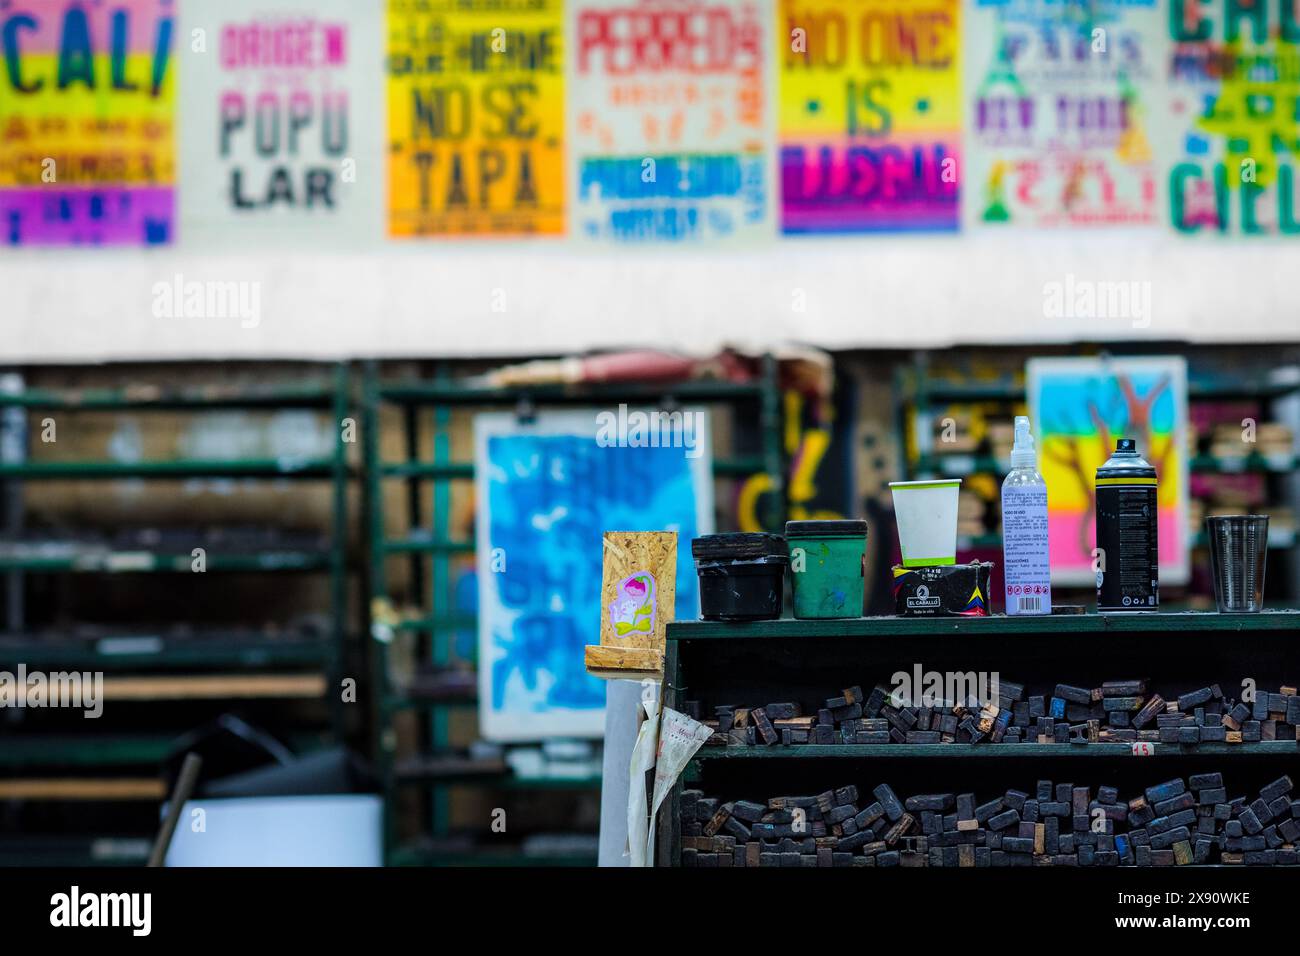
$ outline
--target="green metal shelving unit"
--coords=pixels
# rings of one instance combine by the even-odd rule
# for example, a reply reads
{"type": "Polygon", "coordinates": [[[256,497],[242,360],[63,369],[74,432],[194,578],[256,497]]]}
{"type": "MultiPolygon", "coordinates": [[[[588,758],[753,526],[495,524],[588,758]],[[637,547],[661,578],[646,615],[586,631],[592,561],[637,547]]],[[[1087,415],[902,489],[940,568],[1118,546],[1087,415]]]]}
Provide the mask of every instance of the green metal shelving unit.
{"type": "MultiPolygon", "coordinates": [[[[8,581],[8,615],[0,634],[0,668],[71,669],[126,673],[202,673],[222,669],[253,672],[270,668],[309,667],[328,674],[328,686],[336,686],[345,662],[348,628],[348,489],[350,474],[342,425],[351,409],[351,377],[347,364],[337,363],[327,377],[303,384],[166,388],[139,385],[126,388],[0,390],[0,412],[120,412],[311,409],[328,412],[337,424],[333,454],[321,459],[154,460],[137,462],[20,460],[0,462],[0,480],[10,489],[29,481],[214,478],[286,479],[327,482],[332,492],[329,541],[320,548],[283,548],[206,553],[205,573],[323,573],[330,579],[329,627],[320,639],[215,630],[200,636],[175,637],[165,633],[50,640],[30,632],[26,624],[24,581],[28,574],[175,574],[192,572],[192,554],[163,549],[109,547],[72,541],[54,554],[29,541],[0,538],[0,574],[8,581]]],[[[26,737],[10,730],[0,751],[0,766],[8,770],[75,767],[78,771],[115,767],[158,768],[175,738],[164,734],[61,734],[26,737]]],[[[0,838],[0,865],[11,862],[139,863],[135,839],[22,835],[0,838]]],[[[337,694],[330,693],[330,736],[339,740],[344,729],[343,705],[337,694]]],[[[300,734],[293,738],[304,744],[316,737],[300,734]]]]}
{"type": "MultiPolygon", "coordinates": [[[[457,632],[477,629],[476,616],[453,611],[452,561],[475,552],[474,541],[450,538],[451,484],[474,481],[474,463],[452,459],[450,431],[453,408],[514,407],[528,412],[541,407],[619,403],[688,403],[735,406],[745,402],[756,408],[761,451],[758,455],[714,460],[714,477],[741,478],[758,473],[769,474],[774,492],[765,500],[764,525],[777,529],[783,520],[783,461],[780,440],[780,396],[775,358],[765,357],[760,380],[751,383],[687,382],[669,385],[532,386],[503,389],[484,388],[456,380],[444,363],[430,379],[385,381],[376,362],[366,363],[363,379],[363,438],[366,479],[366,524],[370,543],[371,673],[377,689],[375,754],[385,793],[385,859],[392,865],[451,865],[480,862],[484,865],[594,864],[594,858],[533,858],[515,853],[443,853],[424,845],[428,840],[399,841],[393,803],[398,787],[427,787],[431,804],[430,832],[434,841],[449,834],[449,786],[472,785],[504,790],[599,789],[600,780],[517,779],[508,771],[399,774],[396,766],[393,715],[414,708],[426,713],[430,753],[443,753],[449,748],[449,720],[453,709],[477,706],[477,696],[471,692],[442,696],[413,693],[389,681],[388,648],[399,632],[427,640],[418,657],[442,671],[454,662],[452,643],[457,632]],[[385,562],[392,557],[406,557],[411,563],[413,582],[422,582],[428,561],[430,586],[421,612],[402,618],[392,609],[385,562]],[[387,480],[403,481],[410,522],[404,533],[392,538],[386,532],[382,487],[387,480]],[[380,454],[380,411],[385,407],[398,409],[403,421],[404,460],[387,462],[380,454]],[[419,409],[432,410],[432,460],[422,460],[419,409]]],[[[473,666],[473,657],[460,663],[473,666]]]]}
{"type": "MultiPolygon", "coordinates": [[[[680,622],[668,625],[665,667],[665,704],[680,710],[688,698],[710,704],[758,705],[759,701],[817,699],[850,681],[865,684],[875,672],[883,681],[900,660],[926,661],[928,666],[997,672],[1046,687],[1084,670],[1161,679],[1158,668],[1177,661],[1179,679],[1216,680],[1213,670],[1228,665],[1284,683],[1294,682],[1300,610],[1234,615],[1189,612],[1030,617],[940,618],[878,617],[816,621],[786,619],[747,623],[680,622]],[[830,673],[842,678],[842,683],[827,683],[830,673]]],[[[679,795],[685,785],[709,787],[711,776],[733,786],[739,781],[754,788],[748,799],[769,793],[817,792],[826,779],[864,784],[852,774],[871,775],[870,784],[908,775],[924,780],[925,793],[967,789],[985,774],[1005,785],[1008,767],[1033,778],[1078,779],[1085,760],[1088,774],[1150,774],[1149,784],[1199,767],[1274,777],[1300,768],[1300,740],[1279,740],[1254,743],[1148,744],[1139,758],[1130,743],[979,743],[847,745],[704,746],[691,760],[659,817],[657,866],[680,866],[679,795]]]]}

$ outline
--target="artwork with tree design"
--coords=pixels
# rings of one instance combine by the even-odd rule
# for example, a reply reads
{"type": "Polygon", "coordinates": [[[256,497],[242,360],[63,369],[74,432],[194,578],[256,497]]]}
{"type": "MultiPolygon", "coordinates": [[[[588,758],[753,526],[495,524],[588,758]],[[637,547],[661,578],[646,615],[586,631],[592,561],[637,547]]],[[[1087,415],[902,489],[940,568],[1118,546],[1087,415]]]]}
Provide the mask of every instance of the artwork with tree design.
{"type": "Polygon", "coordinates": [[[1102,358],[1035,359],[1028,362],[1026,374],[1032,421],[1041,434],[1041,468],[1049,490],[1049,527],[1053,583],[1084,586],[1093,583],[1093,553],[1095,546],[1095,470],[1107,459],[1117,437],[1133,437],[1141,454],[1156,468],[1159,479],[1158,511],[1161,583],[1184,584],[1189,579],[1189,562],[1186,362],[1180,357],[1102,358]]]}

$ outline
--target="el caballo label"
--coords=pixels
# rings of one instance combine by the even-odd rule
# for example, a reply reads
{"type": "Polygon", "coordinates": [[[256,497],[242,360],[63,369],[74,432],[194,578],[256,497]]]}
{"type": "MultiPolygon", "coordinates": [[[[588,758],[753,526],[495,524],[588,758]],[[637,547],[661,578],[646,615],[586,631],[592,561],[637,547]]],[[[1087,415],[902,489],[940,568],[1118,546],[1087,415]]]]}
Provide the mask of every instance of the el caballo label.
{"type": "Polygon", "coordinates": [[[173,30],[175,5],[167,0],[116,0],[112,4],[48,0],[38,4],[0,4],[0,43],[5,64],[0,76],[0,234],[8,245],[152,245],[173,240],[175,199],[173,30]]]}
{"type": "Polygon", "coordinates": [[[783,0],[778,3],[777,54],[780,65],[780,124],[781,225],[784,233],[843,233],[885,231],[951,231],[959,228],[959,166],[961,159],[961,79],[960,4],[953,0],[783,0]]]}
{"type": "Polygon", "coordinates": [[[574,74],[577,80],[569,91],[572,115],[575,187],[574,233],[588,239],[619,242],[683,242],[765,237],[770,223],[765,129],[769,14],[756,0],[699,0],[660,5],[628,0],[585,0],[570,9],[574,74]]]}
{"type": "Polygon", "coordinates": [[[509,236],[562,233],[565,228],[563,5],[559,0],[388,0],[387,43],[389,231],[392,236],[449,235],[509,236]]]}

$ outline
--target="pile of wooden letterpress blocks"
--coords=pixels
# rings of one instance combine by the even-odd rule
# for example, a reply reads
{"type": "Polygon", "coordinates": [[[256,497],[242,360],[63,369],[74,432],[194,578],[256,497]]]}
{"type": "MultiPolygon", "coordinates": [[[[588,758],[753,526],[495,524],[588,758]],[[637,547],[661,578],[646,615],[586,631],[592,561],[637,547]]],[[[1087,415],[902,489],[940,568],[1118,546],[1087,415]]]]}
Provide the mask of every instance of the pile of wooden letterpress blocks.
{"type": "Polygon", "coordinates": [[[1229,797],[1221,773],[1205,773],[1163,782],[1126,801],[1111,785],[1095,788],[1041,780],[1032,793],[1013,789],[980,803],[973,793],[922,794],[900,799],[888,784],[879,784],[865,798],[853,784],[813,796],[781,796],[758,802],[747,800],[722,801],[695,790],[683,790],[679,805],[683,866],[738,866],[799,867],[866,866],[992,867],[1046,865],[1081,866],[1168,866],[1194,864],[1296,865],[1300,831],[1300,799],[1294,799],[1292,778],[1284,776],[1263,787],[1255,798],[1229,797]]]}
{"type": "MultiPolygon", "coordinates": [[[[1147,680],[1116,680],[1091,688],[1058,683],[1051,694],[1027,695],[1025,685],[998,680],[995,700],[958,702],[938,701],[932,706],[913,705],[900,700],[879,685],[866,695],[859,686],[850,687],[807,714],[799,702],[787,701],[756,706],[720,705],[703,721],[714,730],[706,745],[729,746],[832,744],[1047,743],[1069,744],[1147,742],[1193,747],[1203,742],[1235,744],[1296,739],[1300,720],[1300,695],[1295,687],[1283,686],[1277,694],[1260,690],[1248,704],[1226,697],[1216,683],[1168,699],[1148,690],[1147,680]]],[[[686,702],[686,712],[701,720],[699,702],[686,702]]]]}

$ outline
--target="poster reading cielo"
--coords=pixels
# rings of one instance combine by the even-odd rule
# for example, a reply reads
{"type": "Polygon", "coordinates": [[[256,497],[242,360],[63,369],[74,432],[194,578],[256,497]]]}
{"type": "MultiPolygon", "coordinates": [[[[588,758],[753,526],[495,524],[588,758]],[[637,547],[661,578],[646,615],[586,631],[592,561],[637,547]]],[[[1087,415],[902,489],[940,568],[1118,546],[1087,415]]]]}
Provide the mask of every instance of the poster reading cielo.
{"type": "Polygon", "coordinates": [[[1300,236],[1300,202],[1297,198],[1297,158],[1300,154],[1300,7],[1291,0],[1276,2],[1234,0],[1169,0],[1168,29],[1167,103],[1163,113],[1168,171],[1169,218],[1174,230],[1187,235],[1280,236],[1300,236]]]}
{"type": "Polygon", "coordinates": [[[949,231],[958,229],[961,146],[960,4],[955,0],[778,0],[777,55],[780,66],[780,121],[781,224],[784,233],[839,233],[885,231],[949,231]]]}
{"type": "Polygon", "coordinates": [[[1159,217],[1158,172],[1151,141],[1151,126],[1160,108],[1156,95],[1164,22],[1155,0],[1101,0],[1083,7],[1046,0],[977,0],[966,24],[967,172],[964,196],[970,224],[997,226],[1155,226],[1159,217]]]}
{"type": "Polygon", "coordinates": [[[570,90],[574,232],[586,238],[619,242],[720,240],[770,236],[771,223],[766,121],[770,14],[757,0],[683,0],[668,4],[646,0],[581,0],[569,6],[573,83],[570,90]]]}
{"type": "Polygon", "coordinates": [[[116,0],[112,4],[47,0],[37,3],[0,3],[0,43],[5,61],[0,77],[0,238],[7,245],[145,245],[171,242],[174,230],[174,156],[173,103],[176,68],[173,61],[174,3],[164,0],[116,0]]]}
{"type": "Polygon", "coordinates": [[[217,5],[186,3],[181,16],[182,33],[191,45],[184,58],[181,153],[185,182],[179,198],[185,241],[219,239],[241,242],[266,234],[312,243],[362,235],[379,195],[375,162],[361,141],[378,130],[365,122],[380,107],[377,93],[379,57],[373,10],[368,17],[350,0],[316,0],[306,9],[289,0],[225,0],[217,5]]]}
{"type": "Polygon", "coordinates": [[[388,158],[388,228],[391,236],[452,235],[510,236],[563,233],[565,226],[563,4],[560,0],[388,0],[387,28],[388,158]]]}

